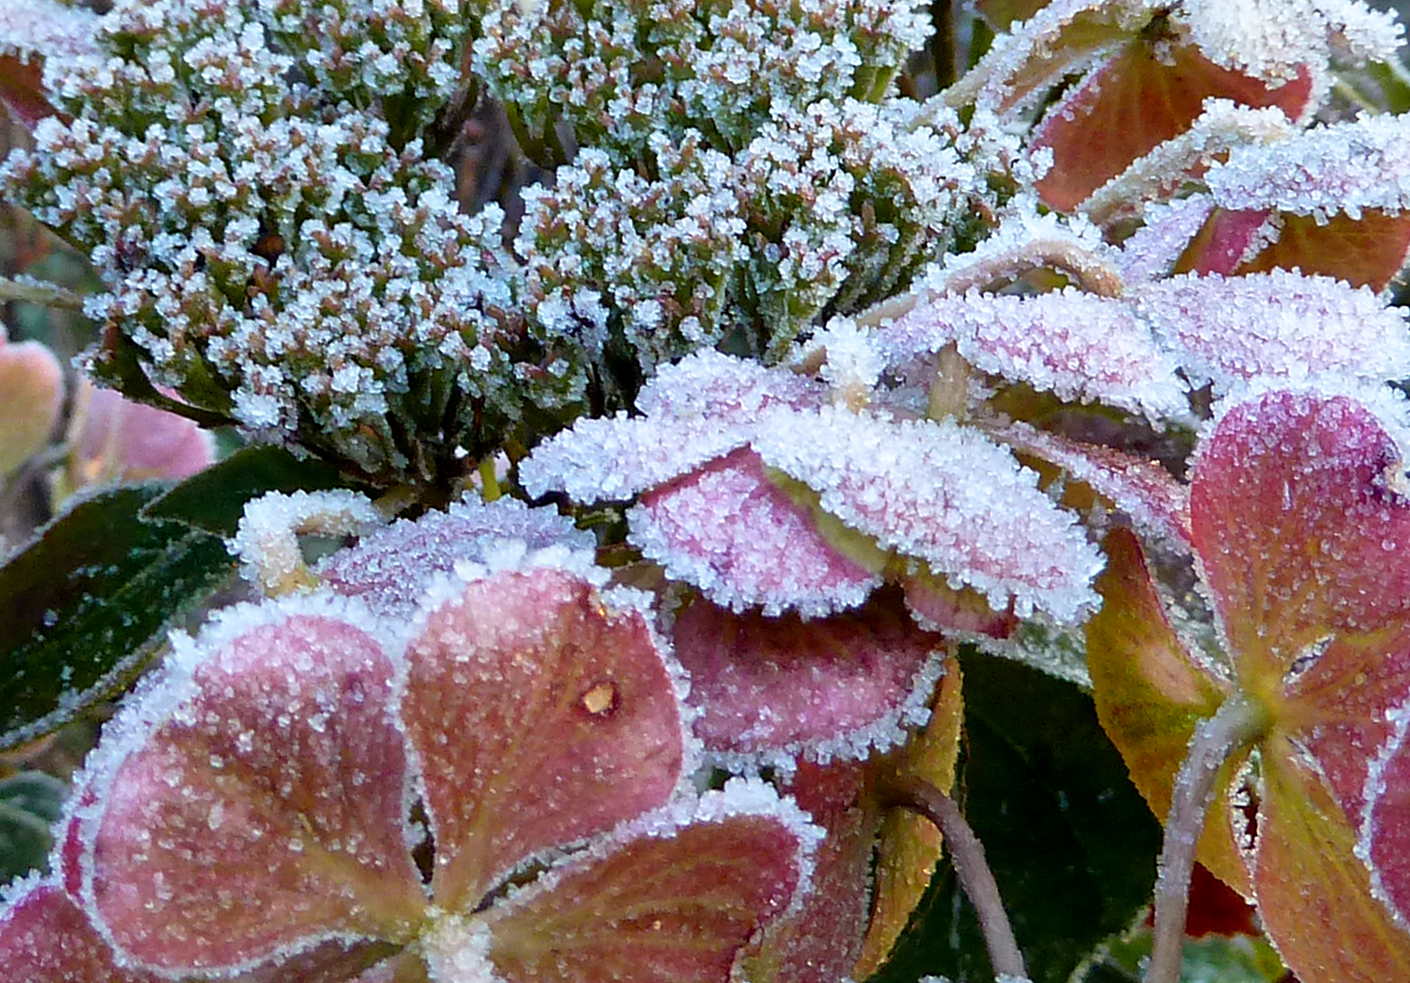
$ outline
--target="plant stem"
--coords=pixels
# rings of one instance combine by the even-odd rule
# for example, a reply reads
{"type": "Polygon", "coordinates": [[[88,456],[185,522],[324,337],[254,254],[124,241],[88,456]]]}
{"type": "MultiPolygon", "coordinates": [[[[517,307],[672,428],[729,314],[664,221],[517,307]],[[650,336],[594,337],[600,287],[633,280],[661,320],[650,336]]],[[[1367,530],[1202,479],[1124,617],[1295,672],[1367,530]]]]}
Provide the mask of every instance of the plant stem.
{"type": "Polygon", "coordinates": [[[81,295],[60,286],[35,280],[0,277],[0,301],[16,301],[80,312],[83,310],[84,300],[81,295]]]}
{"type": "Polygon", "coordinates": [[[960,884],[977,913],[992,968],[996,975],[1027,979],[1027,973],[995,880],[986,860],[983,847],[953,799],[926,781],[902,774],[889,782],[886,790],[891,804],[921,814],[940,830],[960,884]]]}
{"type": "Polygon", "coordinates": [[[1153,950],[1143,983],[1178,983],[1182,960],[1189,887],[1197,846],[1221,768],[1234,752],[1255,740],[1265,727],[1264,715],[1237,693],[1224,702],[1215,715],[1201,722],[1196,728],[1187,753],[1176,778],[1171,806],[1167,817],[1155,897],[1153,950]]]}

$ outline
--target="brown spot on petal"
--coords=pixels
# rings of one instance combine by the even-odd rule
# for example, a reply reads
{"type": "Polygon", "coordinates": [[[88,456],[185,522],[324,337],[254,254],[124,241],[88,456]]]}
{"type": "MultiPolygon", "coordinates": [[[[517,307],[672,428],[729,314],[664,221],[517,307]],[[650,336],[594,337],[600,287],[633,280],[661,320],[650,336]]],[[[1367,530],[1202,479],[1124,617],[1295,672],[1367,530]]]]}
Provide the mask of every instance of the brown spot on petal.
{"type": "Polygon", "coordinates": [[[586,690],[580,698],[579,703],[590,715],[602,717],[609,715],[616,709],[619,701],[619,696],[617,688],[611,681],[603,680],[595,683],[586,690]]]}

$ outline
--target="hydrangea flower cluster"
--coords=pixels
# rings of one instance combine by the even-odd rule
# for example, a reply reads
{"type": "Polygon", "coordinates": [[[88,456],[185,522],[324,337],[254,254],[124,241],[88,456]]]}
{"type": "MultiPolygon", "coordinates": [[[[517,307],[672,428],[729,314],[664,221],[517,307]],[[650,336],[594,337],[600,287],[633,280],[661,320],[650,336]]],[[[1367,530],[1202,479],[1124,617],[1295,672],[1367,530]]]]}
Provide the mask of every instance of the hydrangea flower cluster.
{"type": "MultiPolygon", "coordinates": [[[[1398,53],[1399,27],[1355,0],[1266,0],[1238,10],[1212,0],[981,0],[974,6],[1000,33],[980,52],[915,0],[475,0],[121,0],[103,16],[32,0],[0,20],[0,99],[34,136],[0,171],[8,195],[90,258],[103,286],[83,307],[99,330],[85,367],[124,393],[304,455],[240,454],[179,486],[94,492],[0,570],[0,613],[19,607],[86,507],[115,508],[144,535],[141,576],[164,588],[243,574],[242,595],[161,641],[177,612],[128,647],[161,655],[105,726],[55,830],[49,870],[17,881],[0,911],[0,976],[68,983],[187,981],[830,983],[869,976],[940,920],[942,836],[997,980],[1066,979],[1102,936],[1057,971],[1007,901],[951,791],[966,723],[1003,732],[1006,707],[966,708],[974,661],[998,654],[1042,666],[1082,689],[1150,808],[1167,823],[1146,983],[1175,983],[1195,859],[1256,905],[1270,943],[1304,983],[1382,983],[1410,975],[1405,544],[1410,331],[1388,294],[1410,254],[1410,123],[1342,107],[1355,82],[1398,53]],[[504,184],[467,180],[465,155],[496,113],[513,137],[504,184]],[[967,54],[971,69],[928,100],[905,60],[928,43],[967,54]]],[[[143,417],[77,411],[70,432],[72,470],[99,480],[186,476],[211,447],[184,429],[163,458],[135,439],[143,417]]],[[[0,422],[17,421],[16,399],[44,404],[0,465],[0,479],[46,453],[63,395],[57,363],[0,337],[0,422]]],[[[101,564],[75,565],[51,593],[54,618],[13,645],[0,630],[0,669],[38,678],[46,631],[71,613],[104,648],[132,612],[84,593],[101,564]]],[[[16,731],[32,737],[91,699],[60,686],[16,731]]],[[[45,297],[43,283],[0,280],[15,297],[45,297]]],[[[954,920],[932,945],[963,946],[954,920]]]]}

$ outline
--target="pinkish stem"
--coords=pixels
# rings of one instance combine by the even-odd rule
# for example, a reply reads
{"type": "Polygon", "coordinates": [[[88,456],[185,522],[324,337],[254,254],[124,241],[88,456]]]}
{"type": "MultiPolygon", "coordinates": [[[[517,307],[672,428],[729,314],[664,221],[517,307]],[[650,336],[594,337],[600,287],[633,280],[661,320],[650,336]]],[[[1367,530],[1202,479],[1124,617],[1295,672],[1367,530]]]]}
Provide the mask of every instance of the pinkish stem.
{"type": "Polygon", "coordinates": [[[991,964],[996,976],[1027,979],[1027,973],[995,880],[986,860],[983,847],[953,799],[929,783],[909,776],[899,776],[886,788],[892,804],[915,812],[925,817],[940,830],[960,885],[976,911],[991,964]]]}
{"type": "Polygon", "coordinates": [[[1189,888],[1197,846],[1214,793],[1216,777],[1231,754],[1255,741],[1266,725],[1262,714],[1238,694],[1227,700],[1215,714],[1198,724],[1175,782],[1173,798],[1166,821],[1164,843],[1158,867],[1159,877],[1155,894],[1155,912],[1152,954],[1143,983],[1178,983],[1182,959],[1189,888]]]}

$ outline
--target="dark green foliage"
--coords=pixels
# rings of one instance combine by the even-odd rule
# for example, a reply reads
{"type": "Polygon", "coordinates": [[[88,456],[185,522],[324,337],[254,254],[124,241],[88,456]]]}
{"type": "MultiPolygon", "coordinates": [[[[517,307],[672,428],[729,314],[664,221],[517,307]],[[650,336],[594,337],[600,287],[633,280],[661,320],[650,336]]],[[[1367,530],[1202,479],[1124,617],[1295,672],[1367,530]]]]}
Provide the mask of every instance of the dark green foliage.
{"type": "MultiPolygon", "coordinates": [[[[1129,781],[1124,763],[1101,730],[1090,697],[1077,686],[1008,660],[971,654],[962,659],[966,708],[964,746],[956,796],[985,848],[1034,983],[1062,983],[1103,939],[1126,928],[1151,896],[1161,829],[1129,781]]],[[[909,983],[926,973],[973,981],[993,979],[976,919],[949,866],[942,865],[887,966],[873,978],[873,983],[909,983]]]]}

